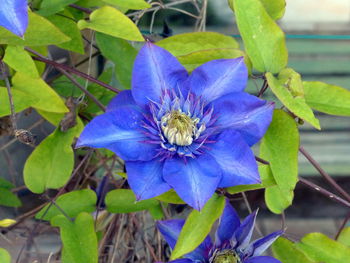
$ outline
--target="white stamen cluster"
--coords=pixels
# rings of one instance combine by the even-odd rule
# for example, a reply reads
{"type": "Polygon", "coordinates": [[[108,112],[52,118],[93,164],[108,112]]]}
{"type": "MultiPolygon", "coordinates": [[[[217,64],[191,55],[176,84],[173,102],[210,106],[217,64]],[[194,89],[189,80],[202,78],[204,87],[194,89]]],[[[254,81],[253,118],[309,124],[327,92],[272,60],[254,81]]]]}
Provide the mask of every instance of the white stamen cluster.
{"type": "Polygon", "coordinates": [[[230,249],[225,249],[223,250],[216,250],[213,254],[211,258],[209,260],[210,263],[241,263],[240,257],[237,254],[234,250],[230,249]]]}
{"type": "Polygon", "coordinates": [[[164,135],[170,144],[174,145],[175,144],[181,146],[187,146],[192,144],[193,140],[197,139],[201,133],[205,130],[205,125],[201,125],[198,129],[197,124],[201,121],[197,118],[192,118],[180,110],[174,110],[164,115],[161,119],[161,127],[164,135]]]}

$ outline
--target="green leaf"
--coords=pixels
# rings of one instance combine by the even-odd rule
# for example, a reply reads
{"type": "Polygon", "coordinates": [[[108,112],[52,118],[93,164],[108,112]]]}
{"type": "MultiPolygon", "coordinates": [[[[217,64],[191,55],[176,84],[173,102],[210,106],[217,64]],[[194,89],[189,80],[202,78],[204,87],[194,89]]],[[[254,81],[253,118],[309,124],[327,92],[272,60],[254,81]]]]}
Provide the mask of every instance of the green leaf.
{"type": "Polygon", "coordinates": [[[91,215],[84,212],[79,214],[74,223],[62,215],[55,216],[51,221],[52,225],[60,228],[60,233],[63,245],[62,258],[61,257],[62,263],[98,263],[98,248],[97,237],[94,228],[94,221],[91,215]]]}
{"type": "Polygon", "coordinates": [[[175,204],[185,204],[185,203],[177,194],[173,189],[172,189],[154,198],[156,199],[163,202],[175,204]]]}
{"type": "Polygon", "coordinates": [[[110,60],[115,64],[116,68],[116,76],[118,80],[126,90],[131,88],[131,80],[133,64],[137,54],[137,50],[132,46],[125,40],[100,33],[96,33],[96,42],[103,56],[110,60]]]}
{"type": "Polygon", "coordinates": [[[29,54],[25,51],[23,47],[19,46],[12,46],[8,45],[6,49],[5,56],[3,60],[4,62],[16,71],[19,72],[26,74],[31,77],[35,78],[40,76],[39,75],[36,66],[33,60],[29,54]]]}
{"type": "Polygon", "coordinates": [[[198,51],[204,50],[217,49],[237,49],[239,46],[238,42],[232,37],[217,33],[213,32],[194,32],[192,33],[187,33],[175,35],[156,42],[157,45],[166,49],[175,56],[181,56],[198,51]]]}
{"type": "Polygon", "coordinates": [[[335,263],[348,262],[350,257],[350,248],[320,233],[311,233],[306,235],[302,238],[301,243],[296,244],[297,248],[301,250],[312,260],[317,262],[330,263],[335,263]]]}
{"type": "Polygon", "coordinates": [[[310,82],[303,82],[306,102],[310,107],[318,111],[323,112],[329,114],[343,116],[350,116],[350,91],[341,87],[320,82],[316,81],[310,82]]]}
{"type": "Polygon", "coordinates": [[[45,83],[41,78],[32,78],[22,73],[18,72],[12,79],[13,83],[13,88],[20,91],[27,93],[34,97],[38,99],[36,102],[31,105],[32,107],[51,112],[58,112],[56,113],[69,112],[63,101],[52,88],[45,83]]]}
{"type": "Polygon", "coordinates": [[[131,190],[121,189],[116,189],[118,190],[113,190],[107,193],[105,200],[105,203],[107,207],[107,211],[111,212],[112,213],[128,213],[140,211],[145,210],[150,208],[151,207],[156,206],[160,203],[158,201],[154,199],[150,199],[141,201],[136,201],[136,198],[134,194],[131,190]]]}
{"type": "Polygon", "coordinates": [[[283,17],[284,13],[285,13],[286,1],[284,0],[260,0],[265,8],[265,9],[272,19],[277,20],[283,17]]]}
{"type": "Polygon", "coordinates": [[[262,72],[268,72],[277,73],[287,65],[288,57],[288,53],[285,41],[285,37],[283,32],[271,17],[269,16],[260,0],[231,0],[233,3],[237,25],[244,43],[246,51],[252,62],[254,68],[262,72]]]}
{"type": "Polygon", "coordinates": [[[179,56],[177,57],[181,64],[190,72],[192,71],[199,66],[203,64],[212,60],[221,59],[229,59],[241,57],[245,57],[244,58],[245,63],[248,68],[249,73],[251,73],[251,68],[252,66],[250,60],[246,54],[246,53],[238,49],[228,48],[224,48],[220,49],[215,49],[203,50],[195,52],[190,53],[186,55],[179,56]]]}
{"type": "Polygon", "coordinates": [[[164,218],[164,216],[162,208],[160,204],[160,202],[158,205],[150,207],[149,209],[148,207],[148,211],[149,211],[151,215],[154,220],[160,220],[164,218]]]}
{"type": "Polygon", "coordinates": [[[193,210],[188,217],[181,231],[174,249],[172,253],[171,258],[173,260],[178,258],[185,254],[190,252],[196,248],[206,237],[209,234],[213,224],[221,215],[223,211],[225,203],[224,197],[214,194],[212,198],[208,201],[201,211],[193,210]]]}
{"type": "MultiPolygon", "coordinates": [[[[29,107],[34,104],[38,101],[38,99],[31,95],[25,92],[11,88],[11,91],[13,99],[15,110],[17,112],[19,112],[29,107]]],[[[7,116],[5,115],[10,115],[11,111],[10,110],[10,105],[8,96],[7,89],[3,87],[0,87],[0,101],[1,99],[0,108],[0,117],[7,116]]]]}
{"type": "Polygon", "coordinates": [[[265,194],[265,202],[270,211],[276,214],[280,214],[288,207],[292,204],[294,196],[294,194],[293,190],[281,189],[278,185],[267,188],[266,187],[265,194]]]}
{"type": "Polygon", "coordinates": [[[11,189],[15,187],[12,183],[7,180],[4,179],[0,177],[0,187],[6,189],[11,189]]]}
{"type": "MultiPolygon", "coordinates": [[[[30,48],[36,51],[44,56],[47,56],[48,54],[48,46],[32,46],[28,48],[30,48]]],[[[36,66],[40,76],[43,74],[46,68],[46,64],[44,62],[38,61],[35,60],[34,62],[36,66]]]]}
{"type": "Polygon", "coordinates": [[[337,241],[341,243],[346,246],[350,247],[350,227],[347,227],[343,229],[338,238],[337,241]]]}
{"type": "Polygon", "coordinates": [[[18,207],[22,205],[22,204],[19,198],[13,193],[10,190],[0,187],[0,205],[11,207],[18,207]]]}
{"type": "Polygon", "coordinates": [[[60,44],[56,45],[59,47],[65,49],[82,54],[84,54],[85,53],[81,34],[79,29],[78,28],[76,23],[71,19],[72,15],[67,11],[60,15],[54,15],[47,18],[50,22],[56,26],[65,34],[71,39],[70,41],[60,44]]]}
{"type": "Polygon", "coordinates": [[[62,214],[62,210],[67,215],[72,218],[76,217],[79,213],[83,212],[92,213],[96,208],[96,204],[97,198],[95,192],[89,189],[85,189],[81,190],[77,190],[59,196],[55,202],[56,205],[52,204],[52,205],[48,204],[36,214],[35,218],[37,219],[46,220],[50,221],[54,216],[62,214]]]}
{"type": "Polygon", "coordinates": [[[103,0],[104,2],[115,5],[119,7],[126,8],[126,9],[139,10],[149,8],[152,6],[143,0],[126,0],[128,1],[122,0],[103,0]]]}
{"type": "Polygon", "coordinates": [[[226,188],[227,192],[231,194],[234,194],[247,191],[259,189],[268,187],[273,186],[277,185],[276,184],[274,177],[273,177],[271,169],[269,165],[259,165],[258,168],[262,183],[260,184],[243,185],[239,185],[232,187],[230,187],[226,188]]]}
{"type": "Polygon", "coordinates": [[[62,11],[65,7],[78,1],[79,0],[42,0],[40,8],[41,9],[37,12],[40,14],[44,16],[48,16],[56,13],[62,11]]]}
{"type": "Polygon", "coordinates": [[[1,27],[0,28],[0,44],[18,45],[25,46],[38,46],[55,45],[69,41],[70,41],[70,38],[64,34],[56,27],[46,19],[42,17],[35,13],[29,12],[29,24],[25,34],[23,38],[21,38],[1,27]]]}
{"type": "Polygon", "coordinates": [[[0,248],[0,262],[5,263],[11,263],[11,257],[9,253],[4,248],[0,248]]]}
{"type": "Polygon", "coordinates": [[[270,72],[265,74],[268,84],[273,92],[282,103],[292,112],[297,116],[313,125],[315,128],[320,129],[319,120],[315,117],[313,112],[309,106],[306,102],[304,96],[304,91],[300,76],[298,73],[291,69],[284,69],[279,75],[277,80],[270,72]]]}
{"type": "Polygon", "coordinates": [[[315,262],[310,260],[299,250],[294,246],[294,243],[285,238],[281,237],[280,236],[273,244],[271,248],[272,248],[273,253],[274,257],[278,259],[283,263],[317,263],[315,262]]]}
{"type": "Polygon", "coordinates": [[[108,6],[103,7],[98,9],[91,13],[89,22],[81,19],[78,23],[78,27],[81,29],[89,28],[96,31],[100,32],[117,37],[132,41],[145,41],[136,25],[126,16],[118,10],[112,7],[108,6]]]}
{"type": "Polygon", "coordinates": [[[24,181],[29,190],[35,193],[43,193],[46,189],[51,188],[56,189],[62,187],[69,180],[74,164],[74,154],[71,146],[73,139],[77,133],[78,126],[69,129],[67,132],[62,132],[58,129],[57,129],[40,143],[31,154],[27,160],[24,167],[24,181]]]}

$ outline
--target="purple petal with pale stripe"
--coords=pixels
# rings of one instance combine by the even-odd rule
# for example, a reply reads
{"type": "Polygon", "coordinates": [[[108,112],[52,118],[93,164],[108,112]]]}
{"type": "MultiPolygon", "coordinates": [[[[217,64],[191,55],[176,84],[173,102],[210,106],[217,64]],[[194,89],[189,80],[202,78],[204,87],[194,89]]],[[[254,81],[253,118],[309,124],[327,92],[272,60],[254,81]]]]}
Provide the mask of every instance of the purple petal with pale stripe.
{"type": "Polygon", "coordinates": [[[171,220],[157,221],[156,225],[158,230],[159,230],[164,238],[168,244],[172,249],[174,248],[179,235],[183,226],[185,222],[185,220],[181,219],[173,219],[171,220]]]}
{"type": "Polygon", "coordinates": [[[237,228],[235,234],[235,238],[238,244],[238,248],[243,250],[243,249],[247,248],[253,233],[255,221],[257,213],[257,211],[255,211],[244,219],[240,226],[240,227],[237,228]]]}
{"type": "Polygon", "coordinates": [[[28,9],[26,0],[1,0],[0,11],[0,26],[4,27],[13,33],[21,37],[24,35],[28,25],[28,9]]]}
{"type": "Polygon", "coordinates": [[[126,90],[122,91],[111,100],[107,106],[106,110],[107,112],[112,111],[120,107],[125,106],[137,106],[135,101],[130,90],[126,90]]]}
{"type": "Polygon", "coordinates": [[[260,256],[265,250],[269,248],[274,241],[280,236],[283,234],[283,231],[277,231],[255,241],[251,244],[253,250],[253,254],[252,257],[260,256]]]}

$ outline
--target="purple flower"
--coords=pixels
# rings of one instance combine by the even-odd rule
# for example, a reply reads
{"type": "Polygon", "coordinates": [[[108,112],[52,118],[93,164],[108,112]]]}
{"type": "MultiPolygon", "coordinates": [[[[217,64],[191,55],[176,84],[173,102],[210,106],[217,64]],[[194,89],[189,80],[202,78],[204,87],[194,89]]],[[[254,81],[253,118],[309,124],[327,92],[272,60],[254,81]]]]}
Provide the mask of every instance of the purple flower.
{"type": "MultiPolygon", "coordinates": [[[[193,251],[183,256],[183,259],[171,261],[171,263],[282,263],[278,260],[268,256],[260,256],[283,232],[281,231],[277,231],[255,241],[251,243],[250,242],[254,227],[257,212],[252,213],[241,222],[236,212],[226,199],[226,204],[222,215],[220,219],[219,225],[215,235],[215,243],[212,242],[210,236],[207,236],[205,240],[193,251]]],[[[172,220],[160,221],[157,222],[157,227],[171,248],[174,248],[178,237],[185,222],[185,220],[177,219],[172,220]]]]}
{"type": "Polygon", "coordinates": [[[197,67],[190,76],[183,66],[167,51],[151,43],[146,43],[139,53],[134,63],[131,91],[123,91],[110,102],[106,113],[96,117],[86,126],[78,141],[77,146],[103,147],[112,150],[125,161],[129,184],[139,200],[155,197],[173,188],[183,200],[196,209],[201,209],[218,187],[227,187],[244,184],[260,183],[256,160],[249,146],[259,141],[264,134],[271,121],[274,104],[266,102],[244,92],[248,77],[247,70],[242,58],[214,60],[197,67]]]}
{"type": "Polygon", "coordinates": [[[0,11],[0,26],[4,27],[13,33],[21,37],[23,37],[24,34],[28,25],[28,13],[27,0],[1,0],[0,11]]]}

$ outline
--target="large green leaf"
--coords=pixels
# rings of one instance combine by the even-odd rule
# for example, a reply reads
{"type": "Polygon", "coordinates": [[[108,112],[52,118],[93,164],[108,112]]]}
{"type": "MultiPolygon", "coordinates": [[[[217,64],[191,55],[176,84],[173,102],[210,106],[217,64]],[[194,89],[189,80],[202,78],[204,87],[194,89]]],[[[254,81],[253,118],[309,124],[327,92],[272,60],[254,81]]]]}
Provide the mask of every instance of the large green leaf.
{"type": "Polygon", "coordinates": [[[151,207],[156,206],[160,203],[158,201],[154,199],[150,199],[141,201],[136,201],[136,198],[134,194],[131,190],[123,189],[116,189],[118,190],[113,190],[107,193],[105,200],[105,203],[107,207],[107,210],[112,213],[128,213],[140,211],[145,210],[150,208],[151,207]]]}
{"type": "Polygon", "coordinates": [[[164,39],[157,42],[157,45],[166,49],[175,56],[181,56],[186,55],[190,53],[203,50],[218,49],[237,49],[239,46],[238,42],[232,37],[217,33],[213,32],[194,32],[192,33],[186,33],[173,36],[164,39]]]}
{"type": "Polygon", "coordinates": [[[288,68],[283,70],[276,79],[270,72],[266,73],[266,78],[269,86],[273,92],[282,103],[292,112],[297,116],[313,125],[315,128],[320,129],[320,125],[318,119],[316,119],[312,110],[305,100],[304,95],[304,91],[302,82],[299,74],[293,70],[288,68]]]}
{"type": "Polygon", "coordinates": [[[260,0],[231,0],[233,3],[237,25],[244,43],[246,51],[252,62],[254,68],[262,72],[268,72],[277,73],[287,65],[288,57],[288,53],[285,41],[285,37],[283,31],[278,26],[274,20],[269,16],[260,0]]]}
{"type": "Polygon", "coordinates": [[[306,257],[303,253],[294,246],[294,243],[285,238],[281,237],[280,237],[273,243],[272,248],[273,253],[275,258],[279,259],[282,263],[317,263],[313,261],[312,261],[306,257]]]}
{"type": "Polygon", "coordinates": [[[0,178],[0,205],[12,207],[17,207],[21,206],[21,202],[19,198],[15,194],[11,192],[11,189],[14,188],[14,185],[8,181],[2,178],[0,178]]]}
{"type": "Polygon", "coordinates": [[[81,34],[79,29],[78,28],[76,23],[72,19],[72,15],[67,11],[60,15],[54,15],[47,18],[50,22],[56,26],[65,34],[71,39],[70,41],[60,44],[56,45],[59,47],[82,54],[84,54],[85,53],[81,34]]]}
{"type": "Polygon", "coordinates": [[[70,217],[76,217],[79,213],[84,212],[92,213],[96,208],[96,204],[97,198],[95,192],[89,189],[82,190],[78,190],[67,193],[59,196],[55,202],[56,205],[50,204],[46,205],[43,209],[38,212],[35,217],[38,219],[47,220],[51,220],[54,216],[62,214],[62,210],[63,212],[70,217]]]}
{"type": "Polygon", "coordinates": [[[8,45],[6,49],[5,56],[3,60],[5,63],[18,72],[20,72],[28,75],[29,76],[34,78],[39,77],[38,71],[34,62],[30,55],[25,51],[23,47],[19,46],[12,46],[8,45]]]}
{"type": "Polygon", "coordinates": [[[65,7],[78,1],[79,0],[42,0],[40,8],[41,9],[37,12],[40,14],[46,16],[51,15],[63,10],[65,7]]]}
{"type": "Polygon", "coordinates": [[[158,200],[159,200],[163,202],[175,204],[185,204],[185,203],[177,194],[173,189],[170,190],[154,198],[158,200]]]}
{"type": "Polygon", "coordinates": [[[350,258],[350,248],[320,233],[311,233],[306,235],[302,238],[301,243],[296,244],[297,248],[303,251],[307,256],[309,258],[317,262],[330,263],[339,263],[348,262],[350,258]]]}
{"type": "Polygon", "coordinates": [[[118,80],[122,85],[126,89],[130,89],[131,83],[132,70],[135,58],[137,54],[137,50],[132,46],[125,40],[100,33],[96,33],[96,41],[98,46],[104,57],[110,60],[115,64],[116,68],[116,75],[118,80]]]}
{"type": "Polygon", "coordinates": [[[38,99],[36,102],[31,105],[32,107],[51,112],[61,113],[64,112],[69,112],[63,101],[53,89],[49,86],[40,78],[32,78],[25,74],[19,72],[12,78],[13,84],[13,88],[22,92],[27,93],[34,97],[38,99]]]}
{"type": "Polygon", "coordinates": [[[62,263],[98,263],[98,245],[97,238],[94,227],[94,221],[91,215],[84,212],[79,214],[74,223],[62,215],[55,216],[51,221],[52,225],[60,228],[60,233],[63,245],[62,256],[62,263]]]}
{"type": "Polygon", "coordinates": [[[134,41],[145,41],[136,25],[130,19],[117,9],[110,6],[105,6],[96,10],[90,14],[90,21],[82,20],[78,21],[78,27],[81,29],[89,28],[93,30],[124,39],[134,41]]]}
{"type": "Polygon", "coordinates": [[[11,257],[9,253],[4,248],[0,248],[0,262],[3,263],[11,263],[11,257]]]}
{"type": "Polygon", "coordinates": [[[270,211],[276,214],[280,214],[288,207],[292,204],[294,196],[294,194],[293,190],[283,189],[282,189],[277,185],[265,189],[265,202],[270,211]]]}
{"type": "Polygon", "coordinates": [[[29,12],[29,24],[25,34],[23,38],[21,38],[1,27],[0,28],[0,44],[5,44],[27,46],[39,46],[54,45],[70,41],[70,38],[63,33],[56,27],[46,19],[42,17],[35,13],[29,12]]]}
{"type": "Polygon", "coordinates": [[[346,246],[350,247],[350,227],[347,227],[343,229],[340,234],[337,240],[339,242],[345,245],[346,246]]]}
{"type": "Polygon", "coordinates": [[[27,160],[24,167],[24,181],[29,190],[35,193],[43,193],[46,189],[51,188],[56,189],[62,187],[68,180],[74,167],[74,154],[71,146],[73,139],[77,133],[77,129],[81,128],[77,125],[66,132],[62,132],[58,129],[57,129],[40,143],[31,154],[27,160]]]}
{"type": "Polygon", "coordinates": [[[224,197],[215,194],[206,204],[201,211],[193,210],[188,217],[183,227],[179,236],[176,244],[171,256],[171,259],[176,259],[187,253],[188,253],[195,249],[206,237],[209,234],[213,224],[221,215],[223,211],[225,203],[224,197]]]}
{"type": "Polygon", "coordinates": [[[126,0],[128,1],[122,0],[103,0],[104,2],[118,6],[123,8],[137,10],[149,8],[152,6],[143,0],[126,0]]]}
{"type": "Polygon", "coordinates": [[[343,116],[350,116],[350,91],[341,87],[321,82],[315,81],[310,82],[303,82],[306,103],[315,110],[329,114],[343,116]]]}
{"type": "MultiPolygon", "coordinates": [[[[11,89],[12,96],[15,109],[16,112],[19,112],[29,107],[34,104],[38,101],[38,99],[31,95],[25,92],[19,91],[21,90],[11,89]]],[[[7,89],[3,87],[0,87],[0,101],[1,99],[0,108],[0,117],[7,116],[5,115],[10,115],[11,111],[10,110],[10,106],[7,89]]]]}

